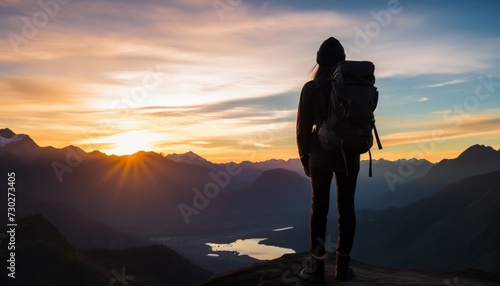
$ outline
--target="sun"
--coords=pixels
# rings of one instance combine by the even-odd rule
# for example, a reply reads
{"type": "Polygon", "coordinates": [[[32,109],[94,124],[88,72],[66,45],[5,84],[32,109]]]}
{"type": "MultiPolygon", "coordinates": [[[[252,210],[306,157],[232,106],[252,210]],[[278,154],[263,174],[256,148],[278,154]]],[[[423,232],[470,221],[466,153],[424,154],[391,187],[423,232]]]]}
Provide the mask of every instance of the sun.
{"type": "Polygon", "coordinates": [[[142,130],[136,130],[134,131],[128,131],[124,132],[114,135],[107,137],[103,140],[115,147],[113,147],[102,151],[109,154],[120,155],[128,155],[133,154],[139,151],[152,151],[153,144],[162,140],[160,135],[146,131],[142,130]]]}

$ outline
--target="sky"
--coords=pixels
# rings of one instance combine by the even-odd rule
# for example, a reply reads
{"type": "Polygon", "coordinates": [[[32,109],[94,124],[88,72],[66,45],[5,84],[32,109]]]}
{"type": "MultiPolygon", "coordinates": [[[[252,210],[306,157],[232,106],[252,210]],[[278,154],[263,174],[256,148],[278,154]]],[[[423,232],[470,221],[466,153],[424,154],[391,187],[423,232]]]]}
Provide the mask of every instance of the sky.
{"type": "Polygon", "coordinates": [[[415,0],[357,1],[339,1],[157,0],[134,1],[58,0],[23,1],[19,0],[2,0],[0,4],[0,128],[9,128],[18,133],[28,134],[41,146],[61,147],[76,145],[87,151],[99,150],[108,154],[128,154],[143,150],[168,154],[192,151],[214,162],[297,158],[295,135],[296,110],[302,86],[311,79],[317,50],[322,41],[331,36],[338,38],[345,47],[348,59],[374,61],[380,98],[375,115],[384,150],[373,149],[374,159],[424,158],[434,162],[457,156],[469,146],[477,143],[500,149],[500,38],[499,1],[421,1],[415,0]]]}

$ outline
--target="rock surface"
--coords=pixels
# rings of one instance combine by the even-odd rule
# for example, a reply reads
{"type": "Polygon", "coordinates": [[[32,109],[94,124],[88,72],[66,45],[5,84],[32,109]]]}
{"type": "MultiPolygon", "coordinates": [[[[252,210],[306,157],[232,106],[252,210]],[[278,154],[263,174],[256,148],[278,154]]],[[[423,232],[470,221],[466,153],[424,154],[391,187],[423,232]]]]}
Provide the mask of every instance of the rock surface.
{"type": "MultiPolygon", "coordinates": [[[[496,285],[500,285],[500,274],[495,274],[472,270],[444,273],[433,273],[409,270],[397,270],[375,266],[353,261],[351,265],[355,272],[356,277],[349,281],[338,281],[334,280],[334,274],[335,260],[333,256],[332,259],[328,259],[325,266],[326,272],[326,282],[324,285],[334,285],[338,286],[347,285],[355,286],[376,285],[438,285],[461,286],[472,285],[477,286],[496,285]]],[[[296,286],[303,285],[312,285],[299,279],[298,274],[303,265],[308,258],[308,253],[300,253],[298,254],[288,254],[276,259],[259,263],[240,269],[213,277],[208,281],[202,284],[202,286],[223,286],[236,285],[245,286],[292,285],[296,286]]]]}

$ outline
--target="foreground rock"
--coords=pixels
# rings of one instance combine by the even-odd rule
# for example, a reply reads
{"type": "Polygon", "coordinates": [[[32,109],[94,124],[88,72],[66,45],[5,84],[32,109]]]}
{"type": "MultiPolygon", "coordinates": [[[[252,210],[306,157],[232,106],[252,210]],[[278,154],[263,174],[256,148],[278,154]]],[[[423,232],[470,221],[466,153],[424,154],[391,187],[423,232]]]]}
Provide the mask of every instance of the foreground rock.
{"type": "MultiPolygon", "coordinates": [[[[417,271],[403,270],[397,270],[369,265],[355,261],[351,264],[355,272],[356,276],[353,280],[346,282],[334,281],[334,271],[335,261],[333,257],[328,260],[326,266],[326,285],[350,285],[354,286],[361,285],[443,285],[455,286],[458,285],[462,286],[469,285],[479,286],[494,285],[500,285],[500,274],[494,274],[473,270],[469,270],[447,273],[429,273],[417,271]]],[[[301,281],[297,276],[308,257],[308,253],[301,253],[299,254],[288,254],[274,260],[257,263],[253,265],[230,272],[218,275],[201,285],[204,286],[210,286],[215,285],[219,286],[232,285],[247,286],[245,285],[259,286],[282,285],[290,285],[297,286],[311,284],[301,281]]]]}

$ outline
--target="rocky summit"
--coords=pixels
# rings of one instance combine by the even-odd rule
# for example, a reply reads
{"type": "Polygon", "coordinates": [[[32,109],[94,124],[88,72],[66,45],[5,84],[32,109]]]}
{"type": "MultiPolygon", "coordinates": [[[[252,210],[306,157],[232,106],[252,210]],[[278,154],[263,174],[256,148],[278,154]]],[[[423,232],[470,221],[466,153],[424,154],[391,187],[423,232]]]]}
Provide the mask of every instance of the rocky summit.
{"type": "MultiPolygon", "coordinates": [[[[453,286],[458,285],[462,286],[469,285],[479,286],[500,285],[500,274],[495,274],[472,270],[442,273],[436,273],[408,270],[398,270],[365,264],[354,260],[351,265],[355,272],[356,277],[349,281],[335,281],[334,276],[335,259],[333,255],[328,259],[325,267],[326,285],[342,286],[395,285],[401,286],[408,285],[446,285],[453,286]]],[[[257,263],[247,267],[218,275],[205,282],[200,286],[228,286],[232,285],[247,286],[264,286],[287,285],[291,286],[308,285],[312,285],[299,279],[298,274],[309,257],[308,253],[301,253],[297,254],[288,254],[276,259],[257,263]]]]}

